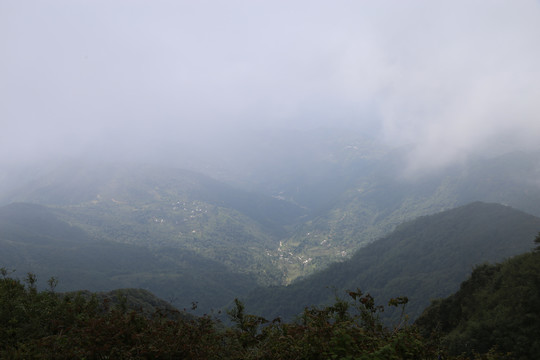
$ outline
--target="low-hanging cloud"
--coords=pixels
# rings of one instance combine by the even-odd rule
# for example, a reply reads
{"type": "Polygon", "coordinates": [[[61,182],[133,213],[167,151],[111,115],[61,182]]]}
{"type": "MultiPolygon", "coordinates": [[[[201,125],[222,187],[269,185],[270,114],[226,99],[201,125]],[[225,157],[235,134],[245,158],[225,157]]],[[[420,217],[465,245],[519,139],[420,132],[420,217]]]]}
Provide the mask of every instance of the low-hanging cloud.
{"type": "Polygon", "coordinates": [[[540,2],[531,0],[505,1],[344,1],[340,2],[312,1],[284,2],[226,1],[23,1],[7,0],[0,3],[0,44],[5,55],[0,58],[0,160],[30,159],[38,156],[86,153],[138,153],[164,148],[164,144],[186,148],[186,143],[212,143],[211,139],[248,128],[311,128],[323,126],[347,127],[374,134],[395,145],[415,144],[410,168],[445,165],[474,152],[491,152],[535,148],[540,134],[540,45],[540,2]]]}

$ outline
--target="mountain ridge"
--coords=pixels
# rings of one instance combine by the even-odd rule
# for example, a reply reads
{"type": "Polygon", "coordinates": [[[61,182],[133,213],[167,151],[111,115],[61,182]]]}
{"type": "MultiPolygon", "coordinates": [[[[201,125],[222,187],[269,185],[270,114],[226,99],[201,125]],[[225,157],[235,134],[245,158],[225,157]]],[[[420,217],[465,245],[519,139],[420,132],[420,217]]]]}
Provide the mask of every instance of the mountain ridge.
{"type": "Polygon", "coordinates": [[[248,309],[268,318],[280,317],[289,318],[301,312],[300,304],[318,304],[330,302],[341,292],[358,288],[383,301],[396,296],[409,296],[408,312],[414,319],[431,299],[447,295],[454,291],[475,265],[487,261],[496,261],[532,249],[531,240],[540,228],[540,218],[503,205],[475,202],[458,208],[419,218],[403,224],[390,234],[358,250],[350,259],[331,265],[327,268],[285,287],[258,288],[243,298],[248,309]]]}

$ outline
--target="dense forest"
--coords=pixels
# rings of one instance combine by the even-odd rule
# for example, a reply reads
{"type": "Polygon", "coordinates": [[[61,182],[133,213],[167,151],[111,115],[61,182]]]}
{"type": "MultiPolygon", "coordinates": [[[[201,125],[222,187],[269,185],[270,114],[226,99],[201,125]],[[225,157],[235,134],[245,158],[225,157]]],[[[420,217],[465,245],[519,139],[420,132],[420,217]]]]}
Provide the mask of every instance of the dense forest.
{"type": "Polygon", "coordinates": [[[494,346],[501,352],[512,353],[512,359],[536,359],[540,353],[540,282],[540,233],[535,240],[538,245],[535,251],[523,254],[498,264],[483,264],[476,267],[469,279],[462,283],[459,291],[447,298],[434,301],[416,322],[426,336],[436,333],[442,334],[442,339],[445,347],[455,354],[465,353],[470,355],[473,351],[486,352],[494,346]]]}
{"type": "Polygon", "coordinates": [[[198,254],[192,250],[166,246],[153,251],[145,247],[134,244],[116,242],[109,239],[91,236],[89,232],[64,220],[52,209],[36,204],[15,203],[0,208],[0,262],[3,267],[17,270],[17,274],[32,272],[43,278],[55,277],[59,279],[58,291],[69,291],[86,289],[92,291],[107,291],[119,288],[134,287],[146,289],[169,301],[177,300],[175,305],[184,307],[197,300],[203,309],[217,308],[223,305],[222,300],[214,294],[231,299],[244,293],[256,285],[256,281],[248,275],[233,272],[221,263],[198,254]]]}
{"type": "MultiPolygon", "coordinates": [[[[407,323],[404,313],[408,299],[404,297],[392,298],[387,306],[401,309],[402,317],[393,326],[385,326],[379,319],[385,307],[376,305],[373,297],[358,290],[348,292],[348,300],[338,299],[333,305],[321,308],[308,307],[295,322],[270,321],[258,316],[247,314],[242,303],[238,300],[228,313],[232,326],[226,326],[211,316],[193,317],[166,307],[154,307],[154,312],[143,311],[141,294],[130,292],[110,298],[78,293],[70,294],[55,293],[56,280],[52,278],[48,281],[49,289],[41,292],[36,289],[36,276],[29,273],[24,282],[11,277],[8,271],[2,267],[0,285],[0,357],[14,359],[71,359],[75,358],[96,359],[167,359],[180,358],[203,359],[432,359],[509,359],[513,357],[498,351],[494,344],[484,343],[490,349],[483,354],[452,355],[439,334],[422,335],[422,328],[407,323]]],[[[534,357],[519,357],[525,359],[534,357]]]]}

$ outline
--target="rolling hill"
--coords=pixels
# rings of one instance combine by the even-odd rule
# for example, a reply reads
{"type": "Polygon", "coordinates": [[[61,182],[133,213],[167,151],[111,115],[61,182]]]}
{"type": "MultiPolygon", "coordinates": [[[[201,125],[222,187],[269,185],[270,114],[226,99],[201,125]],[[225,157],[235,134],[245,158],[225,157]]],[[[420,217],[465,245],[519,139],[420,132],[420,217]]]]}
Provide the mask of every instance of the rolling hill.
{"type": "Polygon", "coordinates": [[[202,313],[222,306],[239,294],[245,293],[256,285],[256,279],[252,276],[232,272],[224,264],[203,257],[190,250],[176,247],[164,247],[154,251],[140,245],[124,244],[94,237],[78,226],[70,225],[59,216],[57,210],[34,204],[15,203],[0,208],[0,266],[9,270],[16,270],[15,275],[24,277],[28,271],[36,274],[42,287],[46,285],[45,281],[54,276],[58,281],[58,291],[73,291],[86,289],[92,291],[108,291],[119,288],[133,287],[146,289],[182,308],[191,306],[192,302],[199,302],[202,313]]]}
{"type": "Polygon", "coordinates": [[[57,215],[67,222],[82,228],[94,237],[108,240],[112,242],[144,246],[153,252],[162,253],[173,249],[189,250],[207,259],[223,264],[232,271],[255,277],[262,284],[274,284],[282,282],[282,274],[267,253],[274,250],[289,225],[306,214],[305,210],[289,202],[262,195],[245,192],[193,172],[160,167],[119,164],[64,163],[44,171],[0,196],[3,203],[21,201],[41,204],[54,208],[57,215]]]}

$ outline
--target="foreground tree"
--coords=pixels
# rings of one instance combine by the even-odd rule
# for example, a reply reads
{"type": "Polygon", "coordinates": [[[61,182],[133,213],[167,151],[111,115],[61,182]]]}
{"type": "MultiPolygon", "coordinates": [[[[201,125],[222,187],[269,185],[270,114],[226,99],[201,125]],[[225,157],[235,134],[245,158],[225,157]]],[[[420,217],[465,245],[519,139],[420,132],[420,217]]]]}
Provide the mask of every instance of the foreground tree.
{"type": "MultiPolygon", "coordinates": [[[[49,283],[51,289],[41,292],[36,291],[36,277],[30,273],[24,282],[11,278],[3,268],[0,284],[0,358],[13,359],[219,359],[361,359],[365,360],[410,359],[450,359],[436,337],[423,337],[415,326],[408,325],[404,310],[408,300],[404,297],[390,300],[389,306],[401,308],[402,318],[393,326],[387,327],[379,319],[384,307],[376,305],[373,297],[358,290],[348,292],[349,300],[337,299],[333,305],[320,308],[308,307],[294,322],[284,323],[277,319],[270,322],[258,316],[246,314],[243,304],[238,300],[228,314],[234,326],[229,328],[210,316],[196,317],[183,315],[179,312],[157,311],[152,315],[128,308],[125,302],[98,301],[96,296],[62,295],[54,293],[54,278],[49,283]]],[[[496,354],[489,353],[475,359],[504,359],[496,354]]]]}
{"type": "MultiPolygon", "coordinates": [[[[493,349],[510,354],[509,358],[529,360],[537,359],[540,352],[540,284],[540,251],[535,251],[517,256],[498,264],[484,264],[475,268],[469,279],[462,283],[459,291],[447,298],[434,301],[416,322],[425,337],[429,337],[436,333],[442,338],[442,344],[452,354],[464,354],[470,356],[475,352],[486,353],[493,349]]],[[[540,236],[536,236],[535,242],[540,243],[540,236]]]]}

